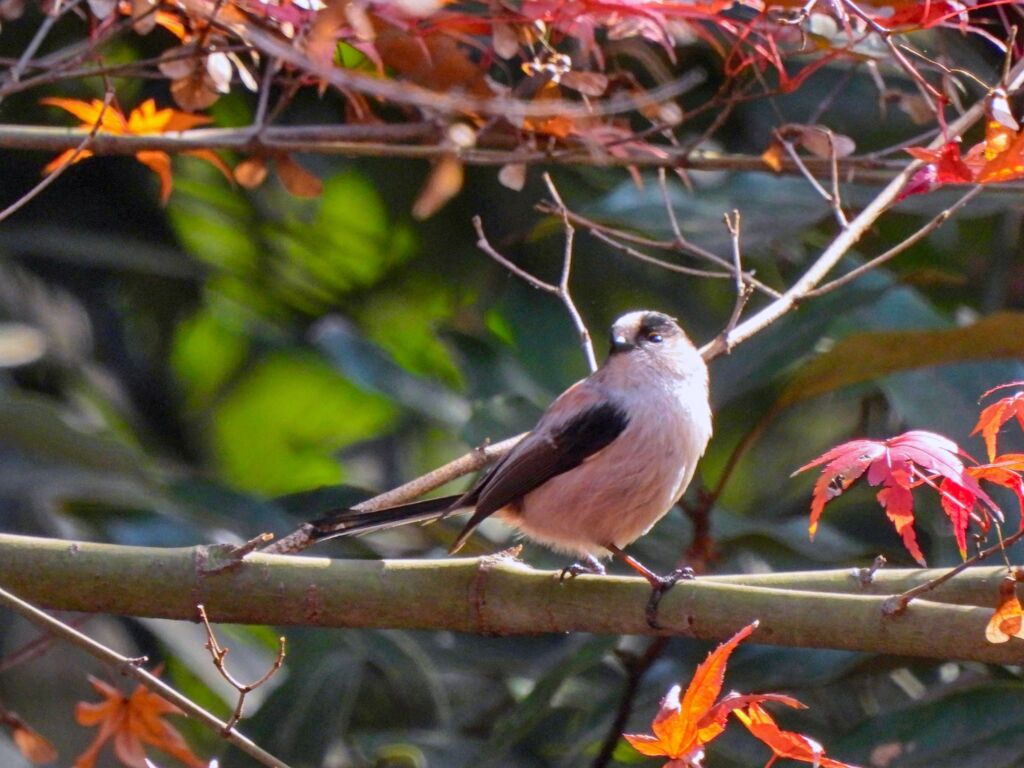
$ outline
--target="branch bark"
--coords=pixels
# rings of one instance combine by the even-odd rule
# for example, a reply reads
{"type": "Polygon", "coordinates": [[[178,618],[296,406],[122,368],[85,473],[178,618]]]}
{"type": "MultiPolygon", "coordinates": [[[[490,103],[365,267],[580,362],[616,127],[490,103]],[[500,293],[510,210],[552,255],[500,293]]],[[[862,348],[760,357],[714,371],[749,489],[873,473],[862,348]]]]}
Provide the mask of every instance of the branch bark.
{"type": "MultiPolygon", "coordinates": [[[[222,622],[334,627],[443,629],[491,635],[531,634],[574,631],[622,634],[670,634],[717,640],[757,617],[762,623],[759,640],[778,645],[826,648],[1008,664],[1024,662],[1024,646],[1015,642],[992,646],[983,636],[992,608],[915,600],[901,616],[887,617],[881,612],[885,596],[935,571],[883,572],[874,586],[862,591],[851,572],[810,575],[777,574],[768,577],[700,578],[669,591],[658,610],[664,630],[652,631],[644,616],[650,587],[641,579],[610,576],[580,578],[560,584],[557,572],[543,572],[506,558],[379,561],[350,561],[252,554],[231,571],[208,576],[207,567],[217,554],[208,547],[157,549],[0,535],[0,584],[47,608],[196,621],[196,604],[203,603],[212,620],[222,622]],[[788,578],[789,589],[761,585],[788,578]],[[835,591],[810,591],[823,585],[835,591]]],[[[971,593],[980,601],[991,601],[997,593],[990,581],[999,569],[987,568],[968,573],[935,591],[936,600],[979,578],[971,593]]]]}
{"type": "MultiPolygon", "coordinates": [[[[432,121],[401,124],[242,127],[238,128],[201,128],[179,133],[147,134],[143,135],[98,133],[89,147],[97,155],[126,155],[149,149],[174,154],[198,149],[227,150],[249,153],[296,152],[345,156],[432,159],[453,152],[450,143],[444,141],[443,131],[432,121]]],[[[759,156],[722,153],[665,146],[659,153],[617,151],[614,155],[596,146],[539,150],[518,148],[496,137],[481,136],[477,147],[458,149],[459,159],[466,165],[499,166],[510,164],[656,168],[660,167],[696,170],[771,172],[759,156]]],[[[77,146],[89,132],[85,130],[47,126],[0,124],[0,148],[59,152],[77,146]]],[[[844,182],[885,184],[907,164],[901,161],[851,157],[840,160],[839,172],[844,182]]],[[[832,171],[829,160],[810,157],[801,159],[808,170],[819,178],[830,179],[832,171]]],[[[793,175],[804,173],[791,160],[785,160],[779,173],[793,175]]],[[[999,185],[999,189],[1015,186],[1019,193],[1020,185],[999,185]]]]}

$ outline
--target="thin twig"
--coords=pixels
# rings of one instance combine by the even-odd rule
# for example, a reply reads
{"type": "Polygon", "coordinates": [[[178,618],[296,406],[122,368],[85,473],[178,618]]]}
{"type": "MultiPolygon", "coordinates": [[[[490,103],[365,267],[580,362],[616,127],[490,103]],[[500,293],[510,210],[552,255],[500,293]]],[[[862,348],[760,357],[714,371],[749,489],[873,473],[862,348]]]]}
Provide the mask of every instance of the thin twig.
{"type": "MultiPolygon", "coordinates": [[[[407,123],[381,123],[297,126],[269,125],[255,138],[251,124],[240,128],[201,128],[179,133],[125,134],[102,134],[92,146],[96,155],[131,154],[147,149],[176,154],[198,149],[229,150],[299,151],[314,154],[401,158],[429,160],[452,151],[434,121],[407,123]]],[[[615,167],[660,168],[715,171],[768,172],[760,156],[695,150],[687,152],[671,146],[658,146],[658,152],[621,150],[613,154],[608,150],[614,143],[574,143],[542,148],[521,147],[507,136],[496,134],[480,136],[477,146],[460,150],[459,159],[467,165],[500,166],[510,163],[615,167]]],[[[0,123],[0,149],[61,151],[75,147],[85,133],[81,130],[57,127],[0,123]]],[[[841,158],[840,171],[844,179],[869,184],[887,183],[906,163],[866,155],[841,158]]],[[[832,167],[825,158],[803,158],[804,166],[818,178],[828,178],[832,167]]],[[[777,173],[794,175],[802,172],[788,159],[777,173]]],[[[1023,185],[1008,183],[993,189],[1018,195],[1023,185]]]]}
{"type": "Polygon", "coordinates": [[[225,659],[231,649],[219,645],[204,606],[200,603],[197,607],[199,616],[207,635],[207,641],[205,646],[210,652],[213,663],[223,679],[237,691],[238,696],[233,713],[225,726],[224,733],[230,732],[237,724],[243,716],[244,706],[247,695],[267,682],[279,671],[285,661],[287,638],[279,635],[278,642],[278,651],[272,664],[264,675],[254,682],[246,684],[238,681],[227,669],[225,659]]]}
{"type": "MultiPolygon", "coordinates": [[[[913,161],[899,174],[850,222],[849,226],[840,232],[804,273],[783,295],[736,327],[730,337],[733,344],[740,343],[765,328],[790,311],[822,282],[848,252],[898,198],[908,180],[924,164],[920,161],[913,161]]],[[[979,101],[948,127],[947,136],[936,138],[928,147],[936,150],[945,142],[959,136],[985,115],[985,105],[983,101],[979,101]]],[[[1024,60],[1017,62],[1010,74],[1008,92],[1014,94],[1024,82],[1024,60]]],[[[701,351],[706,354],[711,351],[711,345],[707,345],[701,351]]]]}
{"type": "Polygon", "coordinates": [[[261,764],[270,768],[290,768],[287,764],[267,752],[235,729],[185,696],[151,673],[140,667],[136,660],[118,653],[30,604],[0,587],[0,602],[34,624],[74,645],[94,657],[117,668],[123,674],[132,678],[178,707],[185,713],[213,730],[261,764]]]}
{"type": "Polygon", "coordinates": [[[269,99],[273,81],[273,76],[278,67],[278,63],[276,59],[271,59],[266,62],[258,96],[257,107],[253,118],[252,129],[257,135],[263,130],[266,125],[268,111],[269,99]]]}
{"type": "MultiPolygon", "coordinates": [[[[20,665],[45,655],[53,645],[55,638],[50,634],[44,631],[20,647],[0,658],[0,674],[20,665]]],[[[86,623],[92,617],[86,616],[80,616],[67,623],[77,629],[86,623]]]]}
{"type": "Polygon", "coordinates": [[[486,236],[479,216],[473,216],[472,222],[478,238],[476,245],[483,252],[517,277],[534,288],[558,296],[558,286],[551,284],[536,277],[530,273],[517,266],[493,247],[486,236]]]}
{"type": "Polygon", "coordinates": [[[943,225],[957,211],[982,192],[984,188],[980,185],[975,185],[956,202],[942,211],[914,233],[892,248],[868,261],[845,274],[806,293],[804,299],[816,298],[839,288],[851,282],[866,273],[882,265],[906,250],[943,225]]]}
{"type": "MultiPolygon", "coordinates": [[[[733,266],[731,262],[686,240],[681,242],[674,240],[669,241],[657,240],[639,235],[604,224],[569,210],[566,214],[574,224],[587,227],[596,237],[596,232],[602,232],[623,241],[660,250],[687,254],[703,259],[732,272],[733,266]]],[[[762,293],[776,299],[780,297],[781,293],[758,280],[749,272],[744,274],[744,279],[762,293]]],[[[536,209],[548,213],[556,213],[555,209],[541,202],[536,209]]],[[[657,263],[649,257],[652,263],[657,263]]]]}
{"type": "Polygon", "coordinates": [[[565,242],[563,256],[563,263],[558,286],[558,295],[571,317],[580,339],[580,343],[590,371],[597,371],[597,364],[590,333],[572,299],[569,284],[572,263],[574,238],[575,230],[569,219],[567,209],[549,174],[545,172],[542,176],[550,194],[556,203],[561,214],[563,225],[565,242]]]}
{"type": "Polygon", "coordinates": [[[563,303],[575,327],[580,340],[580,345],[591,372],[598,370],[590,334],[572,299],[569,284],[571,271],[575,230],[570,221],[569,213],[548,174],[544,173],[544,179],[550,193],[555,202],[555,210],[561,213],[565,235],[565,243],[562,266],[558,284],[546,282],[519,267],[495,249],[486,236],[480,216],[474,216],[472,222],[477,235],[477,247],[487,255],[516,276],[534,288],[554,295],[563,303]]]}
{"type": "Polygon", "coordinates": [[[678,243],[685,243],[686,241],[681,231],[672,203],[667,181],[667,173],[665,168],[659,168],[658,173],[659,185],[661,190],[667,217],[669,221],[673,233],[678,243]]]}
{"type": "Polygon", "coordinates": [[[5,221],[36,197],[52,184],[75,162],[94,140],[102,124],[103,118],[114,96],[113,90],[108,87],[102,106],[95,122],[89,132],[62,163],[19,198],[0,212],[0,223],[5,221]]]}
{"type": "Polygon", "coordinates": [[[790,158],[817,193],[831,205],[835,205],[833,199],[829,192],[822,186],[808,169],[803,160],[797,152],[792,142],[783,138],[776,133],[777,139],[786,151],[790,158]]]}
{"type": "Polygon", "coordinates": [[[1002,552],[1024,537],[1024,527],[1015,533],[971,557],[939,576],[927,582],[898,595],[889,598],[882,604],[882,613],[888,616],[896,616],[903,612],[913,600],[933,590],[971,566],[984,560],[991,556],[1002,552]]]}
{"type": "Polygon", "coordinates": [[[737,210],[733,210],[731,218],[729,214],[723,215],[725,226],[729,232],[732,245],[733,271],[735,278],[736,297],[731,315],[724,328],[712,342],[707,346],[707,350],[704,354],[705,359],[709,360],[721,354],[730,354],[733,345],[731,334],[739,322],[742,313],[753,293],[753,286],[746,282],[742,268],[740,239],[741,225],[741,213],[737,210]]]}
{"type": "Polygon", "coordinates": [[[595,238],[633,258],[669,271],[696,277],[718,279],[731,279],[735,276],[730,272],[718,272],[679,265],[651,256],[624,243],[619,242],[610,235],[601,230],[590,228],[587,232],[595,238]]]}
{"type": "MultiPolygon", "coordinates": [[[[59,7],[51,14],[45,14],[45,18],[15,64],[7,73],[5,80],[5,85],[17,83],[30,64],[33,58],[55,24],[63,15],[77,6],[80,0],[73,0],[65,5],[59,7]]],[[[0,95],[1,104],[4,96],[0,95]]]]}

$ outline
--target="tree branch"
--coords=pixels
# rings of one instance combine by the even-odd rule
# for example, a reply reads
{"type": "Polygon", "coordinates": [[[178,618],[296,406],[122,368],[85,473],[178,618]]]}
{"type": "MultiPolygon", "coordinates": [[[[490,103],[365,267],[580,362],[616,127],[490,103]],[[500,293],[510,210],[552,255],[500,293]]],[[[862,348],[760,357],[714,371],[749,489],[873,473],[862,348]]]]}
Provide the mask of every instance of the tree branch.
{"type": "MultiPolygon", "coordinates": [[[[658,611],[662,629],[653,631],[644,618],[650,587],[640,578],[582,576],[560,584],[557,572],[543,572],[506,558],[376,561],[349,561],[252,554],[229,573],[205,575],[211,554],[208,547],[161,549],[74,542],[0,534],[0,584],[47,608],[196,621],[196,604],[203,603],[213,621],[282,625],[439,629],[501,635],[575,631],[622,634],[674,634],[707,639],[724,637],[755,618],[762,620],[761,640],[776,645],[830,648],[936,658],[1019,664],[1024,652],[1017,642],[998,646],[985,642],[984,630],[992,609],[915,600],[900,617],[883,616],[884,596],[860,593],[857,579],[846,574],[856,593],[829,593],[736,584],[703,577],[668,592],[658,611]]],[[[897,572],[879,574],[879,584],[897,572]]],[[[957,579],[935,592],[956,586],[957,579]]]]}
{"type": "MultiPolygon", "coordinates": [[[[151,691],[158,694],[175,705],[185,713],[215,731],[224,739],[269,768],[289,768],[287,764],[267,752],[239,732],[234,727],[216,717],[151,673],[139,666],[138,661],[116,652],[72,627],[48,615],[31,604],[4,589],[0,589],[0,603],[51,634],[70,643],[103,662],[115,666],[123,674],[136,680],[151,691]]],[[[10,586],[6,579],[3,584],[10,586]]]]}
{"type": "MultiPolygon", "coordinates": [[[[255,133],[251,126],[236,128],[200,128],[184,132],[141,135],[98,133],[89,148],[97,155],[126,155],[147,149],[175,154],[198,149],[229,150],[252,154],[278,151],[366,157],[387,157],[430,160],[452,152],[452,146],[444,140],[443,127],[431,121],[418,122],[297,126],[265,126],[255,133]]],[[[657,153],[628,151],[620,148],[613,154],[594,144],[540,150],[517,147],[504,137],[482,134],[476,147],[458,149],[459,159],[466,165],[501,166],[509,163],[605,167],[674,168],[690,170],[771,172],[759,156],[724,153],[664,146],[657,153]]],[[[80,129],[30,125],[0,124],[0,148],[59,152],[76,146],[88,133],[80,129]]],[[[839,173],[845,182],[884,184],[906,166],[906,162],[854,156],[839,159],[839,173]]],[[[822,179],[831,179],[832,169],[830,160],[810,157],[801,159],[807,171],[822,179]]],[[[791,175],[804,174],[791,160],[785,159],[779,173],[791,175]]],[[[1022,185],[1002,184],[997,189],[1015,188],[1018,194],[1022,185]]]]}

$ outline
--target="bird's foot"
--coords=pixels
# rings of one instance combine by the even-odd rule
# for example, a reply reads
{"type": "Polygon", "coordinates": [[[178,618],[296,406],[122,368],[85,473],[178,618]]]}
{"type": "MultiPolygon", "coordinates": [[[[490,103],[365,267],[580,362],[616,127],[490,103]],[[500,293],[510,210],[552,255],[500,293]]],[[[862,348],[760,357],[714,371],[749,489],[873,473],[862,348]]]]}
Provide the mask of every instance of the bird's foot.
{"type": "Polygon", "coordinates": [[[682,580],[692,580],[696,577],[693,568],[685,567],[674,570],[665,576],[656,576],[647,579],[653,588],[645,610],[645,617],[648,624],[652,629],[663,629],[657,619],[658,607],[663,596],[678,582],[682,580]]]}
{"type": "Polygon", "coordinates": [[[585,557],[583,562],[575,562],[568,566],[563,568],[559,576],[559,581],[562,582],[568,579],[572,579],[582,574],[599,575],[605,575],[606,570],[603,564],[592,555],[589,555],[585,557]]]}

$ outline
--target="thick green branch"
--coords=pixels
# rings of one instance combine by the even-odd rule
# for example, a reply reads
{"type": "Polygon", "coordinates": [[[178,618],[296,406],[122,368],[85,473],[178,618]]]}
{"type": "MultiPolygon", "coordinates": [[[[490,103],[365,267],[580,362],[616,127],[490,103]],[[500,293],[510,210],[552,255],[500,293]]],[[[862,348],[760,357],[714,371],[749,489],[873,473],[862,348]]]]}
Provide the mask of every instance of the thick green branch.
{"type": "MultiPolygon", "coordinates": [[[[213,621],[283,625],[439,629],[502,635],[575,631],[624,634],[654,634],[643,618],[649,587],[637,578],[583,577],[561,584],[554,573],[537,571],[515,561],[500,558],[391,561],[351,561],[254,554],[232,571],[213,575],[203,573],[218,560],[208,548],[162,549],[119,546],[0,535],[0,585],[39,605],[53,609],[196,620],[196,604],[203,603],[213,621]]],[[[916,600],[901,617],[883,617],[881,608],[884,597],[731,584],[707,578],[680,585],[666,596],[658,613],[666,633],[720,639],[757,617],[763,624],[757,638],[766,643],[1005,663],[1024,663],[1024,646],[1016,641],[999,646],[986,643],[983,631],[992,609],[916,600]]]]}

